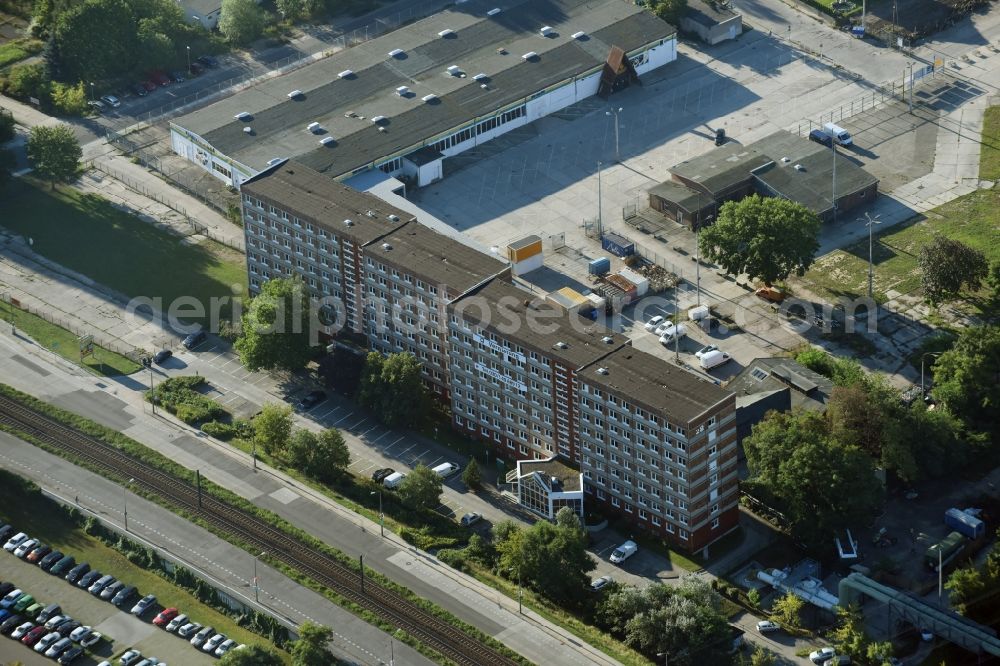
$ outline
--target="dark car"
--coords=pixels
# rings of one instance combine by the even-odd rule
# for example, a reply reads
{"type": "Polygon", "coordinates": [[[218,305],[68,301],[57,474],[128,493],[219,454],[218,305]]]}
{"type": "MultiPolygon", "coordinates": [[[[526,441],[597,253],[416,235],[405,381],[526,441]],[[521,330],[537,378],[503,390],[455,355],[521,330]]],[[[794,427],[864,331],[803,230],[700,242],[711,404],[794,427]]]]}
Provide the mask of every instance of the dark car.
{"type": "Polygon", "coordinates": [[[153,360],[156,364],[162,365],[165,361],[172,357],[172,350],[166,349],[158,352],[154,355],[153,360]]]}
{"type": "Polygon", "coordinates": [[[137,83],[138,84],[133,84],[130,88],[132,92],[136,95],[140,97],[145,97],[148,93],[143,84],[137,83]]]}
{"type": "Polygon", "coordinates": [[[300,410],[307,411],[318,405],[327,399],[324,391],[318,389],[310,392],[299,401],[298,406],[300,410]]]}
{"type": "Polygon", "coordinates": [[[58,626],[55,630],[58,633],[63,637],[67,637],[74,631],[80,627],[82,623],[76,620],[71,620],[58,626]]]}
{"type": "Polygon", "coordinates": [[[726,142],[726,133],[725,129],[720,128],[715,131],[715,145],[718,146],[724,145],[726,142]]]}
{"type": "Polygon", "coordinates": [[[127,602],[136,592],[136,586],[126,586],[115,594],[111,601],[116,606],[120,606],[127,602]]]}
{"type": "Polygon", "coordinates": [[[15,588],[14,584],[10,582],[4,582],[0,584],[0,598],[4,597],[10,592],[14,590],[15,588]]]}
{"type": "Polygon", "coordinates": [[[62,575],[76,565],[75,557],[69,555],[65,555],[48,570],[50,574],[57,575],[62,575]]]}
{"type": "Polygon", "coordinates": [[[197,346],[207,339],[207,334],[202,330],[189,334],[184,340],[182,344],[186,349],[190,350],[197,346]]]}
{"type": "Polygon", "coordinates": [[[154,92],[157,88],[157,84],[151,80],[147,80],[140,83],[147,92],[154,92]]]}
{"type": "Polygon", "coordinates": [[[381,484],[385,478],[389,476],[395,472],[395,470],[391,468],[383,468],[374,472],[371,477],[374,482],[381,484]]]}
{"type": "Polygon", "coordinates": [[[41,610],[36,618],[36,622],[43,624],[53,617],[60,614],[62,609],[59,604],[51,603],[41,610]]]}
{"type": "Polygon", "coordinates": [[[165,73],[161,71],[155,71],[150,74],[150,81],[154,83],[159,86],[165,86],[170,84],[171,80],[169,76],[165,73]]]}
{"type": "Polygon", "coordinates": [[[40,568],[47,571],[64,557],[63,552],[55,550],[42,557],[38,564],[40,568]]]}
{"type": "Polygon", "coordinates": [[[5,524],[0,527],[0,542],[6,542],[15,532],[15,528],[11,525],[5,524]]]}
{"type": "Polygon", "coordinates": [[[810,131],[808,139],[827,147],[832,147],[832,138],[825,131],[818,129],[814,129],[810,131]]]}
{"type": "Polygon", "coordinates": [[[80,563],[71,568],[65,577],[68,582],[75,584],[79,581],[79,579],[90,571],[90,565],[87,563],[80,563]]]}
{"type": "Polygon", "coordinates": [[[82,647],[78,646],[74,646],[70,648],[59,657],[57,661],[58,664],[69,664],[79,657],[84,651],[82,647]]]}
{"type": "Polygon", "coordinates": [[[76,586],[83,589],[87,589],[102,576],[101,572],[95,570],[91,570],[85,574],[76,582],[76,586]]]}
{"type": "Polygon", "coordinates": [[[213,56],[209,55],[203,55],[196,59],[196,62],[201,64],[209,68],[215,68],[219,67],[219,63],[218,59],[213,56]]]}
{"type": "Polygon", "coordinates": [[[170,79],[174,82],[183,82],[187,79],[185,75],[182,71],[176,70],[169,72],[170,79]]]}
{"type": "Polygon", "coordinates": [[[197,62],[192,62],[190,68],[190,74],[193,76],[198,76],[204,72],[204,66],[197,62]]]}
{"type": "Polygon", "coordinates": [[[40,544],[28,554],[25,560],[31,563],[37,563],[52,551],[51,547],[44,544],[40,544]]]}
{"type": "Polygon", "coordinates": [[[26,621],[26,617],[19,614],[15,614],[6,618],[0,625],[0,634],[8,635],[19,625],[26,621]]]}

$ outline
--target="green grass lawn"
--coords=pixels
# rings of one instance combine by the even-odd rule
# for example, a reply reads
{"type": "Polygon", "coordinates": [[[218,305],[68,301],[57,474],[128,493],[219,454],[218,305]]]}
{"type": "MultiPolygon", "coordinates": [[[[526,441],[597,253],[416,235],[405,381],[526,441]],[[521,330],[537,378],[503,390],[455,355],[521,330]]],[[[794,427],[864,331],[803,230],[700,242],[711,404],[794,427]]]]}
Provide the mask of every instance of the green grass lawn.
{"type": "MultiPolygon", "coordinates": [[[[1000,245],[997,241],[997,231],[1000,226],[1000,190],[977,190],[904,223],[895,226],[876,236],[873,252],[874,266],[874,294],[877,301],[884,302],[888,291],[892,290],[904,294],[920,291],[920,273],[917,261],[920,248],[932,239],[934,232],[965,243],[982,251],[990,262],[1000,260],[1000,245]]],[[[867,295],[868,245],[867,239],[845,249],[836,251],[818,259],[800,280],[809,290],[831,301],[843,296],[854,298],[867,295]]]]}
{"type": "Polygon", "coordinates": [[[246,276],[243,254],[209,240],[193,246],[170,234],[115,208],[105,199],[64,188],[51,191],[48,186],[30,179],[19,179],[10,185],[3,206],[2,226],[33,239],[33,250],[46,257],[130,297],[161,298],[164,312],[175,299],[192,296],[208,311],[211,297],[232,296],[232,285],[238,285],[245,294],[246,276]]]}
{"type": "Polygon", "coordinates": [[[993,181],[1000,180],[1000,106],[995,106],[987,109],[984,115],[981,139],[980,174],[980,178],[993,181]]]}
{"type": "MultiPolygon", "coordinates": [[[[141,594],[154,594],[162,607],[176,607],[205,626],[211,626],[240,643],[269,645],[265,639],[237,625],[235,620],[202,603],[194,596],[157,575],[133,564],[123,555],[90,536],[71,522],[67,516],[50,500],[38,493],[24,492],[17,481],[5,483],[5,501],[0,504],[0,522],[7,522],[56,549],[74,556],[78,562],[88,562],[92,568],[114,576],[118,579],[137,587],[141,594]]],[[[10,472],[1,472],[0,479],[10,480],[10,472]]],[[[115,645],[116,654],[127,647],[115,645]]],[[[288,662],[288,654],[278,652],[288,662]]]]}
{"type": "Polygon", "coordinates": [[[21,38],[0,44],[0,68],[25,59],[41,51],[45,44],[40,40],[29,38],[21,38]]]}
{"type": "Polygon", "coordinates": [[[0,302],[0,315],[5,323],[11,322],[11,313],[13,309],[13,321],[17,330],[22,332],[34,339],[37,343],[67,359],[101,375],[112,376],[130,374],[139,370],[141,366],[124,356],[96,345],[94,354],[80,362],[78,336],[74,333],[49,322],[33,314],[4,302],[0,302]]]}

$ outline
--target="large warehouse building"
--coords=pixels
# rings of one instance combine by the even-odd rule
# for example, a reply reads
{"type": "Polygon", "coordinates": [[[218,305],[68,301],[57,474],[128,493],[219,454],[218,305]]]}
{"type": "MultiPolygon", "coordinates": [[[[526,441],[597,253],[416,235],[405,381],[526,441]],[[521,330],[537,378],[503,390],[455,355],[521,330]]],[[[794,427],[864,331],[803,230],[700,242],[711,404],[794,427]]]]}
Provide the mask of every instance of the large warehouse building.
{"type": "Polygon", "coordinates": [[[452,405],[453,427],[509,461],[551,461],[547,466],[518,464],[507,481],[515,485],[520,502],[549,519],[561,505],[582,511],[584,501],[618,515],[640,528],[687,550],[700,550],[736,527],[738,518],[735,396],[715,383],[632,347],[629,339],[513,285],[509,265],[430,229],[371,194],[358,192],[297,162],[278,163],[244,184],[241,191],[250,290],[257,293],[265,280],[299,274],[317,298],[337,302],[342,324],[365,336],[370,348],[384,353],[409,352],[421,361],[426,382],[439,399],[452,405]]]}
{"type": "Polygon", "coordinates": [[[264,82],[170,122],[172,150],[236,188],[283,157],[293,159],[338,180],[376,168],[413,185],[424,186],[442,177],[444,159],[596,94],[605,95],[676,58],[675,29],[644,9],[622,0],[471,0],[282,76],[264,82]]]}

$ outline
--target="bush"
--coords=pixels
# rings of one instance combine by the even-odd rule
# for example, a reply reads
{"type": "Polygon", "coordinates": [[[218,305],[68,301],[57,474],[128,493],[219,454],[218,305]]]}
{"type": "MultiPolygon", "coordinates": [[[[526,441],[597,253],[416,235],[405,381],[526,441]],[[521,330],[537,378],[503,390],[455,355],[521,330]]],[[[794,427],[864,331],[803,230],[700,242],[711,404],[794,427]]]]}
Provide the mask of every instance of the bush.
{"type": "Polygon", "coordinates": [[[207,421],[223,419],[229,416],[228,412],[214,401],[195,390],[205,384],[205,378],[200,376],[171,377],[156,386],[154,392],[147,392],[147,399],[157,405],[161,406],[187,424],[192,425],[207,421]]]}
{"type": "Polygon", "coordinates": [[[211,421],[201,425],[200,429],[207,434],[220,440],[227,441],[233,438],[237,433],[237,429],[234,424],[218,422],[219,421],[211,421]]]}
{"type": "Polygon", "coordinates": [[[51,97],[52,104],[57,111],[67,115],[84,116],[89,110],[84,84],[80,82],[76,85],[68,85],[57,82],[52,84],[51,97]]]}
{"type": "Polygon", "coordinates": [[[466,571],[466,555],[464,550],[446,548],[438,550],[437,556],[439,560],[457,570],[462,571],[466,571]]]}

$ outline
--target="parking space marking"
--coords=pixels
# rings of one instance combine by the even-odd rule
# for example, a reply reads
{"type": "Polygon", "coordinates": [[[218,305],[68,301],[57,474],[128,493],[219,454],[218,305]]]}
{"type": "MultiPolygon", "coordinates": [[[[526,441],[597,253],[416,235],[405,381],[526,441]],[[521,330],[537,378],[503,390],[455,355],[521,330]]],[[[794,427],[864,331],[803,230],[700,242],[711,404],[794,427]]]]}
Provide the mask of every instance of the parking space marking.
{"type": "Polygon", "coordinates": [[[396,457],[401,459],[403,455],[404,455],[410,450],[415,447],[415,444],[412,444],[404,450],[396,454],[394,454],[395,456],[396,457]]]}
{"type": "Polygon", "coordinates": [[[443,457],[439,456],[432,461],[428,463],[424,463],[429,467],[433,467],[441,461],[443,457]]]}
{"type": "Polygon", "coordinates": [[[376,424],[370,428],[359,435],[356,436],[361,437],[363,437],[369,433],[370,432],[377,429],[379,426],[376,424]]]}
{"type": "MultiPolygon", "coordinates": [[[[410,466],[414,466],[420,462],[423,456],[431,451],[427,449],[421,453],[414,457],[412,459],[410,463],[408,463],[410,466]]],[[[406,452],[401,452],[399,455],[401,455],[406,452]]],[[[411,445],[410,449],[411,448],[416,445],[411,445]]],[[[406,450],[409,451],[409,449],[406,450]]]]}
{"type": "Polygon", "coordinates": [[[327,410],[321,415],[317,417],[320,420],[324,420],[329,416],[333,414],[342,407],[334,407],[327,410]]]}
{"type": "Polygon", "coordinates": [[[350,412],[345,416],[333,423],[334,426],[341,424],[340,423],[354,415],[354,412],[350,412]]]}
{"type": "Polygon", "coordinates": [[[368,419],[369,418],[365,417],[353,425],[348,427],[349,430],[353,430],[358,428],[361,425],[367,421],[368,419]]]}
{"type": "Polygon", "coordinates": [[[373,445],[375,444],[381,439],[387,435],[392,431],[387,430],[384,432],[376,438],[369,441],[369,445],[373,445]]]}
{"type": "Polygon", "coordinates": [[[405,439],[405,435],[401,436],[386,447],[383,450],[383,452],[386,452],[401,441],[405,439]]]}

